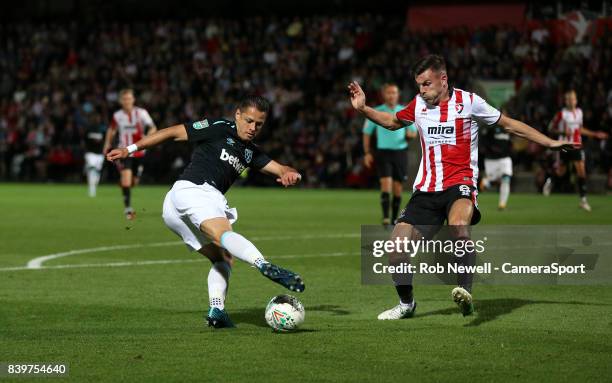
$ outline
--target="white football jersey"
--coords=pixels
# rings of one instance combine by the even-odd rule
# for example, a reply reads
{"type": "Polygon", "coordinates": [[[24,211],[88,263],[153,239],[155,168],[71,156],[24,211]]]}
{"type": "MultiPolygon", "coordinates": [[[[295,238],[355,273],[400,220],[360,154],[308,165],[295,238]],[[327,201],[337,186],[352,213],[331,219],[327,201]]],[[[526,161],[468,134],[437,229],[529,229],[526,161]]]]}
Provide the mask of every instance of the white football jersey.
{"type": "Polygon", "coordinates": [[[574,144],[581,145],[582,141],[581,129],[583,125],[583,111],[579,108],[575,108],[573,111],[566,108],[564,108],[556,114],[552,123],[554,128],[560,132],[558,139],[573,142],[574,144]]]}
{"type": "MultiPolygon", "coordinates": [[[[143,108],[138,107],[134,107],[130,113],[126,113],[123,109],[117,110],[113,115],[110,129],[118,129],[119,145],[123,147],[126,147],[140,140],[145,134],[145,127],[154,125],[153,121],[148,111],[143,108]]],[[[139,151],[132,154],[133,157],[144,157],[144,151],[139,151]]]]}

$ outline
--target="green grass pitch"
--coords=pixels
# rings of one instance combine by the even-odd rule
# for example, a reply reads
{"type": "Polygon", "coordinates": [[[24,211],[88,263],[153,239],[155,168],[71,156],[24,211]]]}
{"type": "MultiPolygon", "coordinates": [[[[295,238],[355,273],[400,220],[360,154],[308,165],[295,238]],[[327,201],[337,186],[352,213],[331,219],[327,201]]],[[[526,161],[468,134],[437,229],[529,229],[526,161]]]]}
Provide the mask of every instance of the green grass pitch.
{"type": "MultiPolygon", "coordinates": [[[[239,382],[264,382],[521,381],[610,381],[612,374],[612,293],[609,286],[475,286],[476,315],[462,318],[450,298],[450,286],[417,286],[415,291],[419,306],[415,319],[389,322],[376,321],[377,313],[397,303],[392,286],[364,286],[360,284],[359,226],[379,221],[378,191],[337,191],[234,188],[228,195],[230,205],[238,207],[240,218],[234,228],[253,240],[268,258],[303,274],[308,290],[299,296],[306,308],[306,321],[301,332],[275,335],[265,324],[262,312],[269,298],[284,291],[248,266],[237,261],[231,280],[227,308],[238,328],[215,331],[204,326],[203,315],[207,306],[206,277],[210,266],[183,247],[161,221],[161,203],[168,187],[138,187],[132,194],[138,217],[132,224],[123,219],[120,192],[115,186],[102,186],[96,199],[87,198],[85,185],[18,185],[0,185],[0,362],[69,362],[71,380],[98,382],[239,382]],[[66,266],[36,270],[5,270],[22,267],[36,257],[73,250],[77,252],[45,262],[45,266],[66,266]]],[[[485,193],[479,198],[485,224],[612,224],[612,204],[609,196],[591,196],[592,214],[578,210],[576,195],[558,195],[547,198],[535,195],[511,195],[508,211],[496,211],[496,193],[485,193]]]]}

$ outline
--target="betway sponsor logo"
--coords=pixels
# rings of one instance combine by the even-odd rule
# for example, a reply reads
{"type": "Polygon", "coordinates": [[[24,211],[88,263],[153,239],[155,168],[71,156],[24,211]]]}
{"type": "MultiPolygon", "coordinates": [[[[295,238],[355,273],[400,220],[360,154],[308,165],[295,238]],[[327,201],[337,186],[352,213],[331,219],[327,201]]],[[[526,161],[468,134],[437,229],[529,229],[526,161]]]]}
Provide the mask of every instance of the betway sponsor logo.
{"type": "Polygon", "coordinates": [[[246,167],[241,163],[239,158],[230,154],[223,148],[221,153],[220,156],[220,160],[223,161],[227,162],[235,169],[238,174],[242,173],[245,169],[246,167]]]}

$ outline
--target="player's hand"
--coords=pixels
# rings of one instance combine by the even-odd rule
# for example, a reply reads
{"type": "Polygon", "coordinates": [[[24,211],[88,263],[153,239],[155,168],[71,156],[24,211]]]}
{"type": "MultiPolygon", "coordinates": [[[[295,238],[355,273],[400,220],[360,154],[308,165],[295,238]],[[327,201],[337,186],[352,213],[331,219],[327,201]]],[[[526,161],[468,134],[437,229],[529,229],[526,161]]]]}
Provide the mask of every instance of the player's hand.
{"type": "Polygon", "coordinates": [[[360,86],[356,81],[352,81],[354,82],[349,83],[348,88],[350,94],[350,98],[353,108],[360,111],[364,109],[366,104],[366,97],[364,92],[360,86]]]}
{"type": "Polygon", "coordinates": [[[371,153],[366,153],[364,157],[364,166],[369,169],[370,168],[371,168],[374,161],[374,159],[371,153]]]}
{"type": "Polygon", "coordinates": [[[114,161],[120,159],[126,158],[130,155],[127,148],[116,148],[118,149],[114,149],[107,153],[106,158],[109,161],[114,161]]]}
{"type": "Polygon", "coordinates": [[[302,177],[301,174],[295,171],[289,171],[282,174],[281,177],[277,178],[276,181],[281,184],[285,187],[292,186],[296,184],[300,181],[302,177]]]}
{"type": "Polygon", "coordinates": [[[572,151],[580,148],[580,145],[572,142],[559,140],[555,140],[550,144],[549,148],[556,151],[572,151]]]}
{"type": "Polygon", "coordinates": [[[596,131],[595,134],[595,136],[597,139],[604,140],[608,139],[608,134],[606,132],[600,131],[596,131]]]}

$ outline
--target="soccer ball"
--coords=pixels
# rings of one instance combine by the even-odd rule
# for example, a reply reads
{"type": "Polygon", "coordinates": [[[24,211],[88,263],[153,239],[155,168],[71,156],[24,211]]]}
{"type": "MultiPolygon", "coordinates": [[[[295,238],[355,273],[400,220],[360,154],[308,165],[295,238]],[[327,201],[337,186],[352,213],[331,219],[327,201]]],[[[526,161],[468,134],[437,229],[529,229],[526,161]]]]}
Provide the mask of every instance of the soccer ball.
{"type": "Polygon", "coordinates": [[[298,299],[290,295],[282,294],[271,299],[266,308],[265,313],[265,318],[267,323],[274,331],[285,332],[294,330],[304,322],[305,312],[303,305],[298,299]]]}

